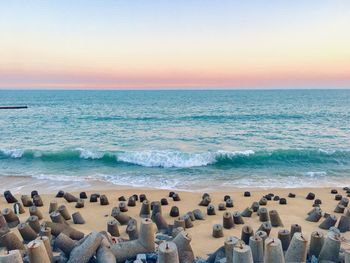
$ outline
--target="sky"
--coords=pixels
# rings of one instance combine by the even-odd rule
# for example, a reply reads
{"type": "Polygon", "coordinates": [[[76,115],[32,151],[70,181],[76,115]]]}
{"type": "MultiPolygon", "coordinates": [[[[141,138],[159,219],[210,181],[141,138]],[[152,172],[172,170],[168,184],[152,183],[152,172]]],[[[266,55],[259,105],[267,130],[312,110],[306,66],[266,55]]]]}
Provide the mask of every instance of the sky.
{"type": "Polygon", "coordinates": [[[156,89],[179,88],[189,89],[198,88],[322,88],[350,88],[350,1],[328,0],[307,1],[303,0],[284,1],[192,0],[127,0],[121,1],[93,0],[52,0],[44,1],[13,0],[0,2],[0,88],[9,89],[23,88],[64,89],[135,89],[152,88],[156,89]]]}

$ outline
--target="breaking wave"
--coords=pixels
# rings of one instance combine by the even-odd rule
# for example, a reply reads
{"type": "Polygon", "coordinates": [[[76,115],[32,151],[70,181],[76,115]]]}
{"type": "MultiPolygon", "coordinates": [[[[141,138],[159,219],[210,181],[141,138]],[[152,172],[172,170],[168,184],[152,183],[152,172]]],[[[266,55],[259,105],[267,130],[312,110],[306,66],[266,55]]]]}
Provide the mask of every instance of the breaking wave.
{"type": "Polygon", "coordinates": [[[185,152],[170,150],[149,150],[145,151],[113,152],[96,151],[79,148],[57,151],[28,150],[18,149],[0,149],[0,159],[27,160],[38,160],[50,162],[75,162],[82,161],[105,162],[120,165],[136,165],[145,167],[182,168],[186,168],[206,166],[229,166],[236,167],[249,166],[251,167],[269,165],[267,166],[296,164],[320,164],[324,163],[345,164],[350,163],[350,150],[298,149],[283,149],[268,151],[255,151],[251,150],[239,151],[212,151],[196,153],[185,152]]]}

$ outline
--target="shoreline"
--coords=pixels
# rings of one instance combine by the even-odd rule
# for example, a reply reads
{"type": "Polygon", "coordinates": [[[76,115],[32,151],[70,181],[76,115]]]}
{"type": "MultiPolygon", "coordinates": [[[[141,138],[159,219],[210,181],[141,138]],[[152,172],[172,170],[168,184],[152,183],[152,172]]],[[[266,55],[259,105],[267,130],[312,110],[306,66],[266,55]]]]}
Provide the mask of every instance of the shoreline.
{"type": "MultiPolygon", "coordinates": [[[[250,218],[244,218],[245,225],[236,225],[231,230],[224,229],[224,238],[212,238],[212,228],[214,224],[222,224],[223,211],[218,210],[219,203],[223,203],[224,195],[231,195],[235,206],[226,210],[232,213],[236,211],[242,212],[245,208],[250,207],[253,201],[258,201],[263,196],[271,193],[287,198],[287,205],[282,205],[277,201],[267,201],[266,210],[276,210],[279,214],[284,226],[272,228],[270,236],[277,237],[279,229],[290,229],[292,224],[298,224],[302,226],[302,234],[310,241],[310,236],[313,231],[319,231],[326,234],[327,230],[322,230],[317,226],[323,221],[323,217],[316,224],[305,220],[307,214],[313,207],[314,200],[306,200],[306,196],[309,192],[313,192],[317,198],[322,200],[321,208],[323,212],[334,214],[339,218],[343,214],[333,213],[338,201],[334,200],[335,195],[330,192],[332,188],[328,187],[316,188],[288,188],[250,189],[251,197],[243,197],[243,192],[249,189],[241,189],[209,191],[217,215],[210,216],[206,215],[206,207],[198,205],[204,191],[175,191],[180,194],[181,201],[177,202],[168,197],[169,190],[154,189],[111,185],[108,187],[104,184],[95,184],[87,185],[85,190],[89,197],[92,193],[106,194],[110,205],[102,206],[98,203],[90,203],[89,199],[85,200],[85,208],[75,208],[75,203],[69,203],[62,198],[54,197],[59,190],[67,191],[78,197],[81,190],[70,189],[69,182],[63,185],[46,188],[46,192],[41,188],[44,184],[33,183],[31,187],[13,188],[4,188],[5,180],[0,184],[2,191],[11,190],[19,201],[22,194],[30,195],[31,190],[37,190],[44,201],[44,206],[39,209],[43,211],[44,219],[50,221],[48,207],[51,200],[56,200],[59,205],[63,204],[67,206],[68,210],[71,214],[79,211],[86,221],[84,225],[74,225],[73,222],[69,222],[73,227],[87,234],[94,230],[99,231],[106,231],[107,222],[111,217],[111,210],[119,204],[118,197],[123,196],[127,198],[134,194],[145,194],[150,201],[158,201],[162,198],[167,198],[170,204],[162,207],[162,212],[165,219],[169,224],[173,224],[174,218],[169,216],[169,212],[172,206],[177,206],[180,211],[180,216],[195,209],[200,209],[205,216],[205,221],[193,221],[194,228],[185,229],[192,237],[191,245],[195,255],[205,258],[223,245],[227,237],[232,236],[241,237],[242,226],[249,225],[256,232],[261,224],[255,212],[250,218]],[[288,197],[289,191],[297,195],[294,199],[288,197]]],[[[141,205],[138,201],[136,207],[129,207],[126,213],[140,222],[139,212],[141,205]]],[[[119,230],[122,238],[129,238],[125,232],[126,226],[119,225],[119,230]]],[[[0,203],[2,208],[13,207],[12,203],[8,205],[2,196],[0,203]]],[[[21,221],[25,221],[30,216],[26,207],[26,212],[19,216],[21,221]]],[[[350,231],[342,234],[346,239],[350,239],[350,231]]],[[[338,192],[346,197],[345,191],[338,187],[338,192]]],[[[350,248],[348,242],[342,242],[342,247],[350,248]]],[[[17,229],[12,229],[19,235],[17,229]]],[[[81,188],[86,187],[81,184],[81,188]]]]}
{"type": "Polygon", "coordinates": [[[318,185],[312,186],[297,186],[293,187],[289,186],[283,187],[278,187],[274,186],[268,187],[243,186],[241,187],[227,186],[225,187],[221,186],[210,188],[204,188],[198,187],[194,189],[185,189],[173,187],[153,187],[133,185],[118,184],[94,178],[84,178],[81,180],[69,180],[66,178],[63,180],[56,180],[52,178],[46,179],[27,176],[7,176],[9,175],[1,176],[0,174],[0,179],[4,178],[0,182],[0,191],[3,192],[10,189],[14,193],[20,193],[24,191],[32,191],[34,188],[44,194],[50,194],[53,190],[56,191],[58,187],[61,190],[66,190],[70,192],[89,191],[97,190],[102,191],[107,191],[123,189],[129,190],[133,189],[140,190],[146,189],[144,190],[174,191],[194,193],[203,193],[203,191],[213,193],[218,192],[241,191],[247,190],[252,191],[284,190],[288,190],[292,191],[296,189],[317,189],[342,188],[350,185],[345,183],[340,185],[338,184],[318,185]]]}

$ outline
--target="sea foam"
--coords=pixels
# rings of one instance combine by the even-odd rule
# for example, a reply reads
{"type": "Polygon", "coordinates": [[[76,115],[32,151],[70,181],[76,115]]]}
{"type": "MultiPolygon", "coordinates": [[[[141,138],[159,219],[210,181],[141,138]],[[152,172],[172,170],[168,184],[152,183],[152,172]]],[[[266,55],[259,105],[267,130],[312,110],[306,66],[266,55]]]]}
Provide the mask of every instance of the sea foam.
{"type": "Polygon", "coordinates": [[[186,168],[207,166],[248,167],[266,166],[271,167],[278,165],[295,164],[295,165],[322,164],[345,164],[350,163],[350,150],[345,150],[297,149],[281,149],[258,151],[249,150],[235,151],[224,151],[224,150],[200,152],[185,152],[174,150],[151,150],[129,151],[107,151],[86,149],[80,146],[79,148],[58,150],[54,151],[25,149],[0,149],[0,159],[23,159],[59,162],[90,161],[108,163],[115,165],[133,165],[147,167],[174,168],[186,168]]]}
{"type": "Polygon", "coordinates": [[[182,168],[187,168],[194,167],[205,166],[216,163],[218,157],[227,156],[228,158],[239,155],[245,155],[254,154],[254,151],[238,151],[234,152],[220,151],[215,152],[193,153],[187,153],[176,151],[141,151],[139,152],[133,152],[123,153],[118,155],[118,160],[128,163],[135,164],[147,167],[160,167],[169,168],[173,167],[182,168]]]}

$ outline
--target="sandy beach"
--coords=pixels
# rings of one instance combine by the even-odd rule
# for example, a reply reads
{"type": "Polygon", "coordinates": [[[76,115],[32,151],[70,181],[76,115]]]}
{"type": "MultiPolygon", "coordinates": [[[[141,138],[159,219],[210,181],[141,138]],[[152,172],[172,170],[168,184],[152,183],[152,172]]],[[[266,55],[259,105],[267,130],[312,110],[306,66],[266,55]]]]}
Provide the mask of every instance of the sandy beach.
{"type": "Polygon", "coordinates": [[[350,263],[350,1],[148,1],[22,1],[0,1],[0,263],[350,263]]]}
{"type": "MultiPolygon", "coordinates": [[[[309,222],[305,220],[307,214],[312,208],[314,201],[305,199],[309,192],[315,193],[315,199],[320,199],[322,202],[321,207],[323,212],[335,214],[339,219],[341,215],[333,212],[338,202],[335,199],[335,194],[331,194],[331,188],[303,188],[281,189],[233,189],[230,191],[218,191],[209,193],[212,199],[212,203],[216,209],[216,215],[208,216],[205,207],[198,205],[202,198],[203,193],[197,192],[192,192],[176,191],[179,195],[182,201],[174,201],[168,197],[169,190],[131,188],[113,186],[106,190],[102,190],[100,186],[96,185],[96,192],[91,190],[87,191],[88,199],[91,193],[105,194],[109,200],[109,205],[102,206],[99,202],[94,203],[90,203],[89,199],[85,200],[85,208],[75,208],[75,203],[68,203],[64,198],[56,198],[55,196],[59,189],[50,193],[42,193],[41,196],[45,205],[39,208],[42,212],[44,216],[44,220],[50,221],[48,207],[51,200],[57,200],[58,205],[65,204],[71,214],[78,211],[82,214],[83,218],[86,220],[86,224],[80,225],[73,225],[74,222],[68,221],[73,227],[87,234],[94,230],[99,231],[106,230],[107,222],[110,218],[112,208],[118,206],[120,196],[125,196],[126,199],[133,194],[146,194],[148,201],[158,201],[162,198],[167,198],[170,203],[166,206],[162,206],[162,211],[163,215],[169,224],[173,224],[174,218],[170,217],[169,212],[172,206],[178,206],[181,215],[198,208],[205,214],[205,220],[201,221],[197,220],[193,222],[194,227],[185,230],[192,236],[192,240],[191,244],[195,255],[206,259],[208,254],[212,253],[224,244],[225,239],[230,236],[236,236],[240,238],[242,228],[245,224],[251,226],[255,232],[261,224],[255,212],[250,218],[244,217],[244,225],[236,225],[231,230],[224,229],[224,237],[220,238],[212,238],[212,228],[214,224],[222,224],[224,211],[218,211],[218,203],[224,203],[224,195],[230,195],[233,200],[234,207],[226,210],[231,212],[238,211],[242,212],[245,208],[250,207],[253,201],[259,201],[262,196],[272,193],[281,197],[285,197],[287,201],[287,205],[282,205],[277,201],[270,200],[265,207],[269,210],[277,210],[282,220],[284,227],[273,227],[270,236],[277,237],[278,231],[282,229],[286,229],[290,230],[291,224],[298,224],[302,226],[302,233],[309,241],[311,232],[315,231],[328,232],[318,227],[323,218],[317,223],[309,222]],[[251,197],[244,197],[244,191],[251,191],[251,197]],[[289,198],[288,193],[294,193],[296,198],[289,198]]],[[[139,215],[141,204],[137,202],[135,207],[129,207],[126,213],[139,221],[140,219],[139,215]]],[[[14,194],[19,201],[21,194],[30,194],[29,188],[27,188],[21,190],[20,194],[15,191],[14,194]]],[[[2,208],[8,207],[13,208],[13,204],[8,204],[4,198],[0,198],[0,204],[2,208]]],[[[28,208],[25,208],[25,213],[18,216],[23,223],[29,216],[28,208]]],[[[125,231],[126,226],[119,226],[121,237],[127,239],[128,237],[125,231]]],[[[338,193],[345,197],[347,196],[343,189],[337,188],[338,193]]],[[[344,238],[350,238],[349,232],[344,234],[344,238]]],[[[79,196],[79,192],[71,191],[75,196],[79,196]]],[[[341,244],[344,248],[348,247],[345,241],[341,244]]],[[[4,181],[0,187],[4,191],[4,181]]],[[[38,190],[40,195],[40,189],[36,188],[32,190],[38,190]]],[[[18,234],[18,229],[13,229],[18,234]]],[[[67,186],[64,191],[68,191],[67,186]]]]}

